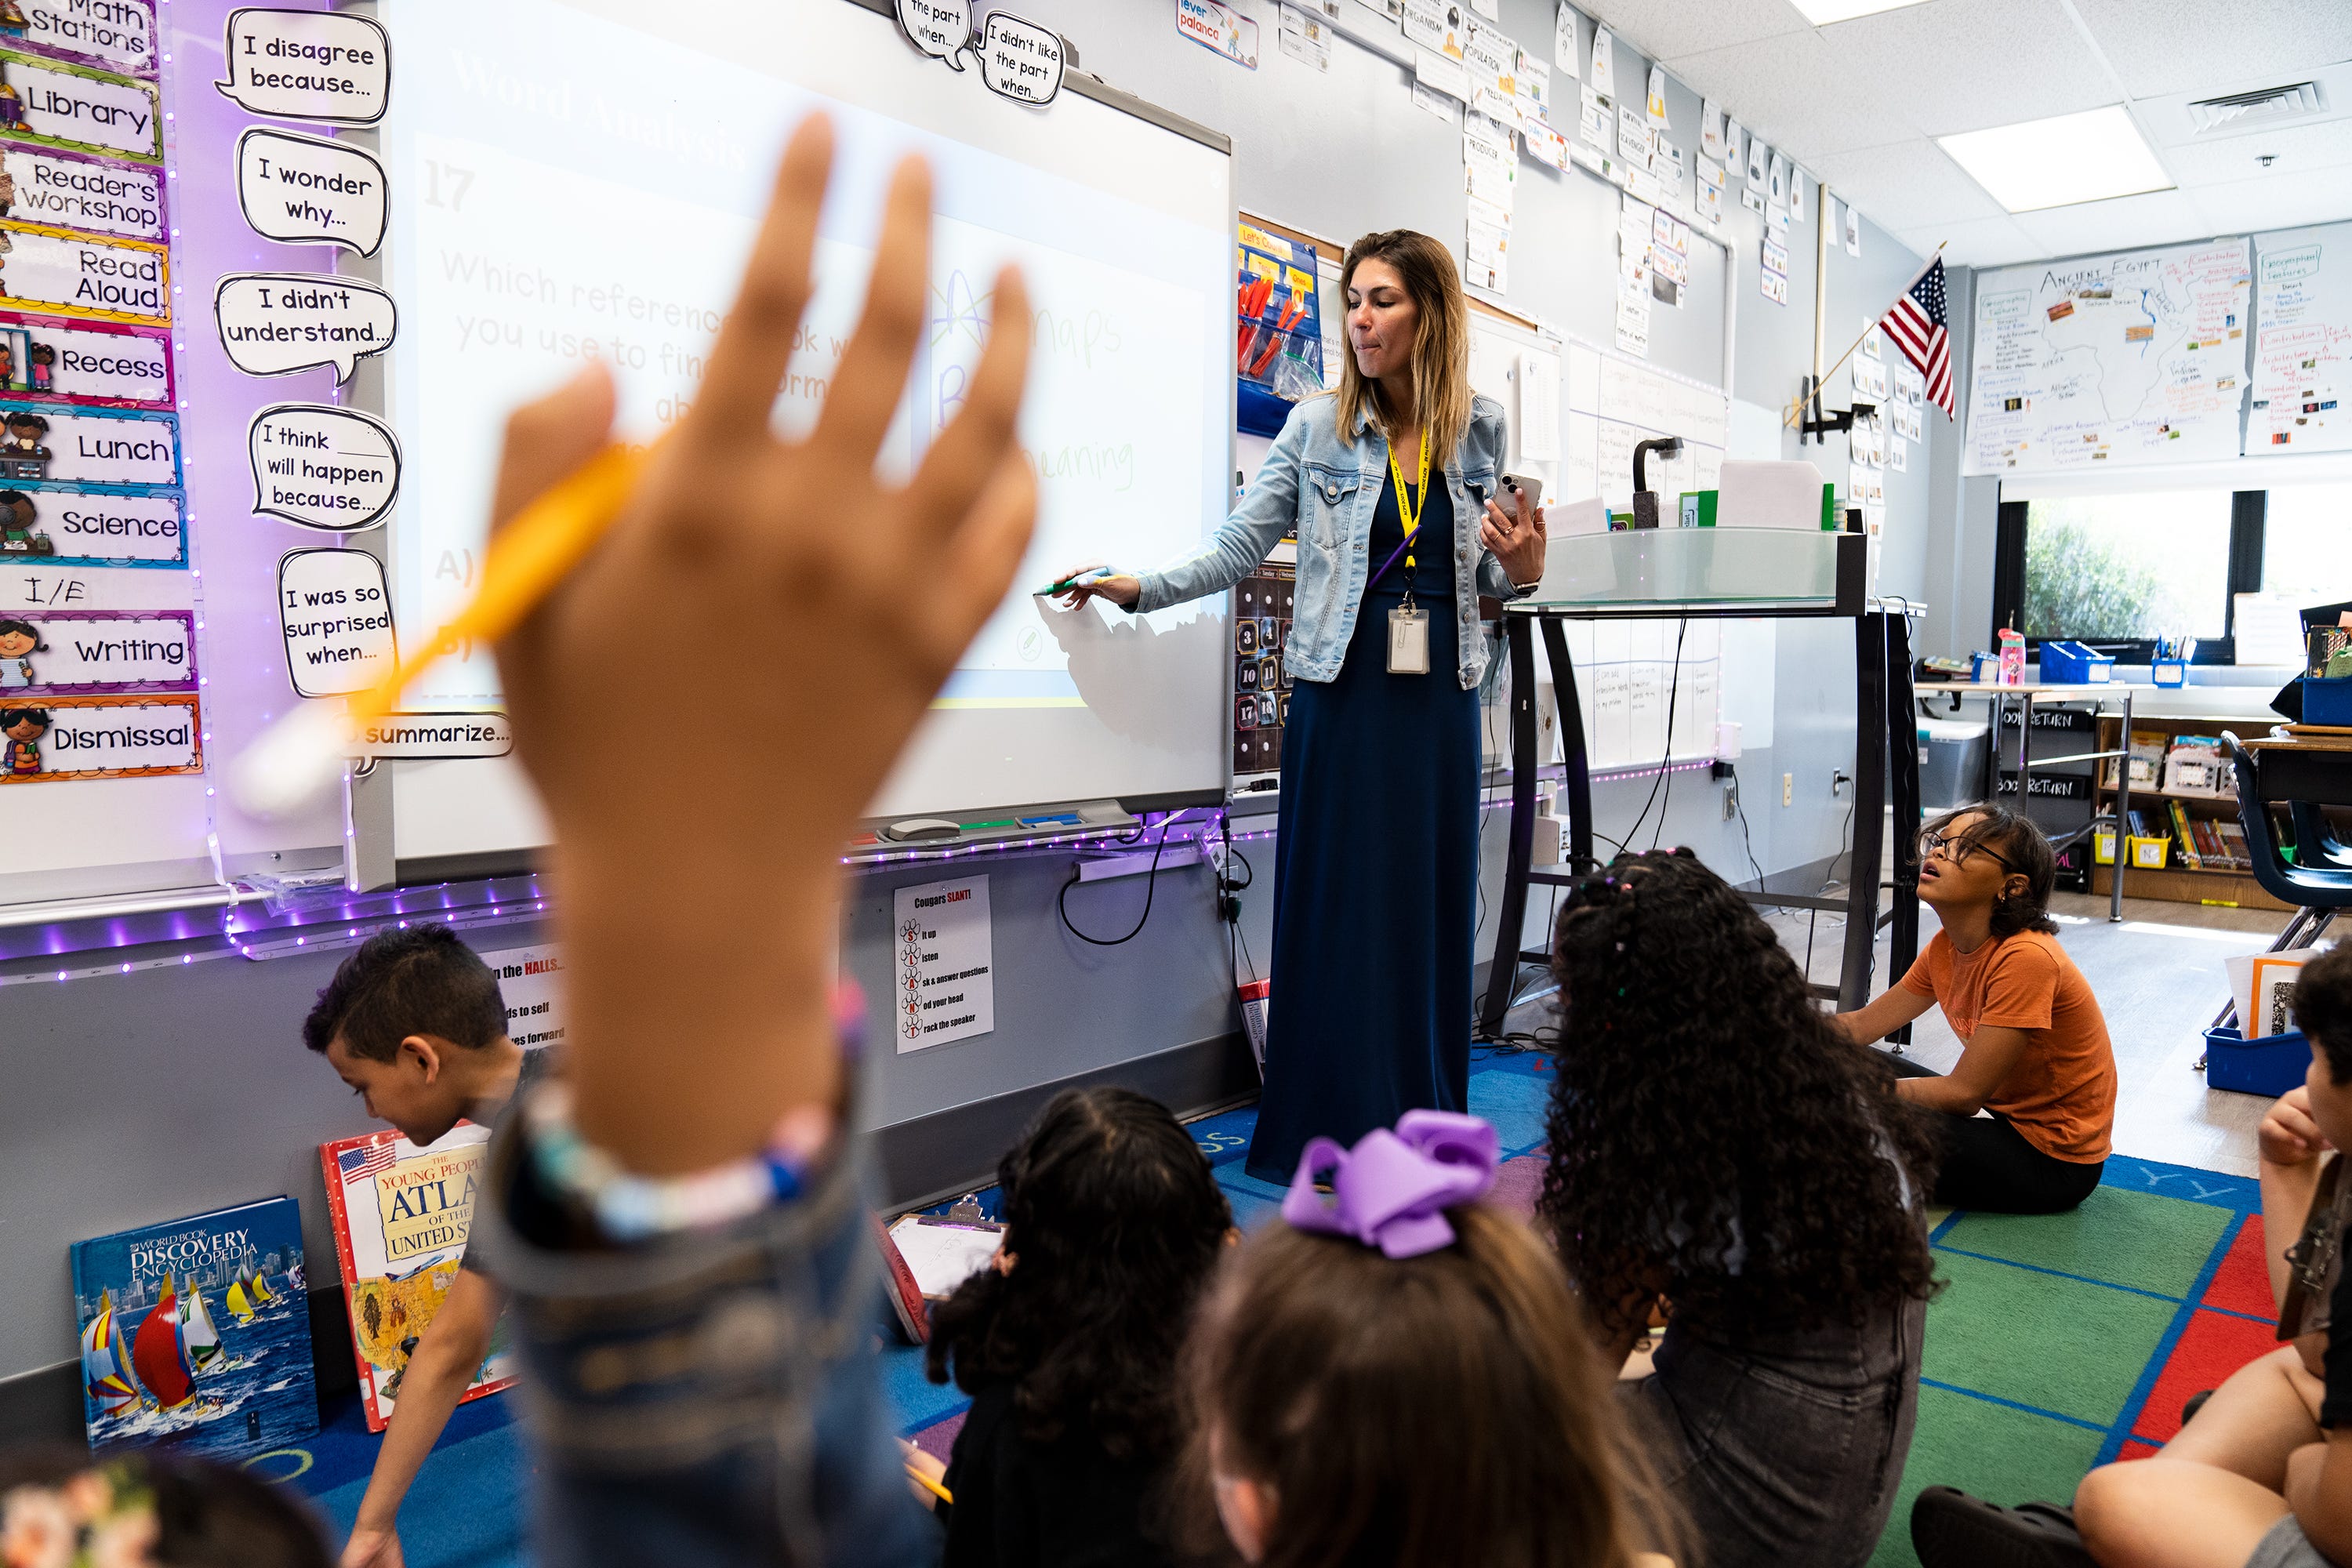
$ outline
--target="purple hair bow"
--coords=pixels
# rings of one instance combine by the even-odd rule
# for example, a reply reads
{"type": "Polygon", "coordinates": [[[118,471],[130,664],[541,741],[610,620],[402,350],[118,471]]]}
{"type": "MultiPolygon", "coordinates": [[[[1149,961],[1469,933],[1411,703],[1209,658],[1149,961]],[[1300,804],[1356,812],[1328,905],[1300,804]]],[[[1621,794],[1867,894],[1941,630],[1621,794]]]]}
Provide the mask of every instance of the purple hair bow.
{"type": "Polygon", "coordinates": [[[1456,1235],[1442,1210],[1483,1196],[1495,1183],[1499,1142],[1494,1127],[1480,1117],[1418,1109],[1406,1113],[1392,1131],[1375,1128],[1349,1151],[1328,1137],[1313,1139],[1306,1148],[1282,1206],[1282,1218],[1298,1231],[1350,1237],[1397,1260],[1417,1257],[1453,1244],[1456,1235]],[[1333,1192],[1328,1202],[1315,1188],[1316,1174],[1331,1170],[1333,1192]]]}

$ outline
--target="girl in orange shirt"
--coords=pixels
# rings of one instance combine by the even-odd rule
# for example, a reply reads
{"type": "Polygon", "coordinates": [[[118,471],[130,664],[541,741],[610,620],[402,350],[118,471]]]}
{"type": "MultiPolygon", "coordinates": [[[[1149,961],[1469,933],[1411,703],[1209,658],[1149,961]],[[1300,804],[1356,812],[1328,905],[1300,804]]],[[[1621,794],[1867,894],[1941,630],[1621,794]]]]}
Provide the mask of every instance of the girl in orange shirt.
{"type": "Polygon", "coordinates": [[[2057,942],[2046,908],[2056,868],[2047,840],[2032,822],[2003,807],[1969,807],[1940,818],[1923,833],[1919,896],[1936,910],[1942,926],[1908,973],[1874,1001],[1838,1020],[1854,1041],[1872,1044],[1938,1003],[1965,1049],[1948,1074],[1937,1075],[1906,1058],[1894,1058],[1900,1097],[1932,1111],[1944,1152],[1934,1199],[1940,1205],[1997,1212],[2049,1213],[2072,1210],[2096,1186],[2109,1150],[2117,1081],[2109,1037],[2091,986],[2057,942]]]}

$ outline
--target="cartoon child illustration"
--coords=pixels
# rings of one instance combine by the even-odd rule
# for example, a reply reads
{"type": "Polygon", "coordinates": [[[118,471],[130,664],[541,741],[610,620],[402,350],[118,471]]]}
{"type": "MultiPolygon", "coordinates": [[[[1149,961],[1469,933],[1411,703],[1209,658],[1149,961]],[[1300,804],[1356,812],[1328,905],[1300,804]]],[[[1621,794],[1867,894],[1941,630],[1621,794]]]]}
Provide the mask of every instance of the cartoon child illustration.
{"type": "Polygon", "coordinates": [[[30,658],[32,653],[47,651],[47,645],[42,641],[37,628],[28,621],[14,618],[0,618],[0,689],[26,688],[37,683],[30,658]]]}
{"type": "Polygon", "coordinates": [[[34,502],[23,492],[14,489],[0,489],[0,555],[52,556],[56,549],[47,535],[36,528],[37,514],[34,502]]]}
{"type": "Polygon", "coordinates": [[[25,132],[31,130],[25,121],[22,100],[13,85],[0,79],[0,130],[25,132]]]}
{"type": "MultiPolygon", "coordinates": [[[[8,107],[7,89],[5,83],[0,83],[0,127],[8,123],[5,117],[8,107]]],[[[0,257],[4,257],[14,250],[13,238],[4,230],[0,230],[0,257]]],[[[0,298],[5,298],[8,293],[5,281],[0,281],[0,298]]],[[[5,260],[0,260],[0,267],[5,267],[5,260]]]]}
{"type": "Polygon", "coordinates": [[[50,714],[46,709],[26,707],[0,709],[0,736],[5,736],[5,746],[0,746],[0,774],[16,778],[37,775],[45,771],[38,743],[50,726],[50,714]]]}
{"type": "Polygon", "coordinates": [[[0,219],[8,216],[12,208],[16,192],[14,174],[7,169],[5,154],[0,154],[0,219]]]}
{"type": "Polygon", "coordinates": [[[0,476],[15,479],[37,480],[45,478],[47,466],[54,454],[41,441],[49,427],[46,418],[27,411],[11,411],[5,418],[5,441],[0,441],[0,476]]]}
{"type": "Polygon", "coordinates": [[[16,380],[16,372],[14,349],[4,338],[0,338],[0,385],[13,386],[16,380]]]}
{"type": "Polygon", "coordinates": [[[21,37],[28,31],[29,20],[15,0],[0,0],[0,34],[12,37],[21,37]]]}
{"type": "Polygon", "coordinates": [[[36,342],[31,344],[28,354],[31,364],[31,389],[39,395],[52,391],[56,353],[55,346],[46,343],[36,342]]]}

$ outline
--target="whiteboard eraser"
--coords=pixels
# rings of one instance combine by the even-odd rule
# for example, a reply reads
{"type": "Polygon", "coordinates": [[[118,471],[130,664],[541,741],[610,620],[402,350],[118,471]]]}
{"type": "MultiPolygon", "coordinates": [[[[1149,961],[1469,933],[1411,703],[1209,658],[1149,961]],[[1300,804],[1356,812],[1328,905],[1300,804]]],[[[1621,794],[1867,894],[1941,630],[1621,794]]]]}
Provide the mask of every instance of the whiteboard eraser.
{"type": "Polygon", "coordinates": [[[919,817],[892,823],[880,831],[883,837],[898,842],[948,838],[959,836],[962,831],[961,824],[944,818],[919,817]]]}

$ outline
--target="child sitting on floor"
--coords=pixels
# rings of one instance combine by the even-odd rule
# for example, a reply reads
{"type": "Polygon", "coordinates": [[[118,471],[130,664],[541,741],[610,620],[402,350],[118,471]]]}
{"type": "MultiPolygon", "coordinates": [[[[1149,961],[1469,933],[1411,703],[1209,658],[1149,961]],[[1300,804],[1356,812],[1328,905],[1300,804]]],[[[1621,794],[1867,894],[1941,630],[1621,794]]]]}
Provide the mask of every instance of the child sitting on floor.
{"type": "Polygon", "coordinates": [[[1309,1143],[1276,1222],[1247,1239],[1210,1300],[1188,1349],[1187,1384],[1194,1423],[1188,1472],[1202,1515],[1211,1499],[1233,1547],[1251,1564],[1459,1564],[1493,1568],[1630,1568],[1672,1540],[1641,1484],[1599,1360],[1555,1258],[1524,1222],[1478,1203],[1494,1183],[1497,1140],[1491,1125],[1462,1114],[1416,1110],[1344,1151],[1328,1138],[1309,1143]],[[1330,1198],[1315,1187],[1328,1173],[1330,1198]]]}
{"type": "Polygon", "coordinates": [[[1934,1199],[1938,1205],[1995,1212],[2053,1213],[2074,1209],[2097,1186],[2110,1143],[2118,1082],[2109,1037],[2095,995],[2055,937],[2046,909],[2056,872],[2053,854],[2038,826],[2005,807],[1969,807],[1930,824],[1922,834],[1918,896],[1937,912],[1942,926],[1904,977],[1876,999],[1836,1020],[1859,1044],[1874,1043],[1939,1003],[1964,1051],[1949,1073],[1938,1076],[1906,1058],[1892,1058],[1901,1097],[1931,1111],[1943,1150],[1934,1199]]]}
{"type": "Polygon", "coordinates": [[[1915,1505],[1911,1534],[1926,1568],[1973,1568],[1990,1563],[2069,1568],[2314,1568],[2352,1562],[2352,1299],[2339,1272],[2332,1296],[2310,1290],[2308,1280],[2325,1281],[2331,1246],[2343,1244],[2333,1202],[2310,1227],[2326,1149],[2352,1147],[2352,945],[2339,945],[2305,964],[2294,996],[2294,1020],[2310,1040],[2313,1058],[2305,1085],[2274,1103],[2260,1129],[2263,1240],[2273,1289],[2294,1342],[2243,1365],[2214,1390],[2158,1456],[2095,1468],[2080,1484],[2072,1511],[2040,1503],[2005,1509],[1948,1488],[1929,1488],[1915,1505]]]}
{"type": "Polygon", "coordinates": [[[993,1266],[971,1277],[935,1310],[927,1365],[933,1382],[954,1381],[974,1397],[946,1470],[947,1565],[1148,1565],[1171,1561],[1158,1530],[1160,1481],[1181,1441],[1176,1381],[1181,1339],[1232,1227],[1231,1209],[1192,1138],[1159,1102],[1125,1089],[1100,1088],[1058,1094],[998,1167],[1006,1229],[993,1266]]]}

